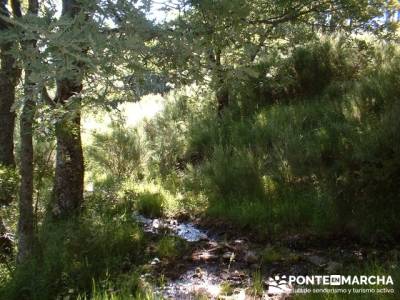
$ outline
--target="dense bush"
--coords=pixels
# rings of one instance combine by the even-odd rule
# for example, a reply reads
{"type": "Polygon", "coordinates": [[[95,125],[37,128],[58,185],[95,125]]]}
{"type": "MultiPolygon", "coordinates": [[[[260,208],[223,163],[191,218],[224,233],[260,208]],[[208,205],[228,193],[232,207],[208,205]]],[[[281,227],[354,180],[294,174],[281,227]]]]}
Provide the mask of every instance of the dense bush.
{"type": "Polygon", "coordinates": [[[308,96],[314,96],[320,93],[334,81],[343,81],[354,79],[357,69],[359,60],[358,55],[361,54],[350,48],[355,45],[342,38],[334,39],[324,40],[302,47],[296,48],[292,57],[295,74],[298,83],[298,87],[301,93],[308,96]]]}
{"type": "MultiPolygon", "coordinates": [[[[76,298],[78,294],[91,295],[93,282],[105,282],[110,285],[118,282],[121,276],[125,274],[135,275],[135,265],[142,263],[146,258],[143,251],[145,244],[144,238],[140,230],[133,221],[130,213],[121,213],[121,206],[102,206],[97,203],[105,200],[97,198],[88,199],[86,211],[80,218],[67,221],[48,222],[43,225],[39,233],[40,247],[37,251],[35,258],[22,267],[17,269],[6,287],[0,290],[0,299],[39,299],[76,298]]],[[[131,281],[130,290],[134,293],[138,282],[131,281]]]]}
{"type": "MultiPolygon", "coordinates": [[[[189,198],[206,197],[208,204],[205,213],[234,223],[239,226],[251,226],[263,234],[278,234],[284,231],[311,231],[321,234],[349,234],[369,241],[384,238],[396,238],[400,224],[395,212],[400,204],[398,197],[399,161],[399,131],[395,116],[399,113],[399,54],[395,47],[375,45],[364,41],[344,42],[341,38],[325,39],[294,49],[291,56],[282,59],[263,87],[271,89],[268,95],[275,97],[273,102],[264,100],[265,93],[260,93],[260,77],[253,83],[246,84],[246,79],[242,77],[238,88],[231,90],[232,104],[220,119],[210,107],[212,95],[206,93],[180,96],[174,101],[170,101],[164,114],[146,125],[153,131],[149,142],[154,166],[158,166],[152,174],[153,178],[161,177],[163,186],[175,193],[181,193],[189,198]],[[243,102],[255,104],[252,110],[242,105],[243,102]],[[284,72],[289,70],[286,81],[282,80],[284,72]],[[244,97],[254,97],[244,102],[244,97]]],[[[259,70],[272,72],[268,63],[259,70]]]]}
{"type": "Polygon", "coordinates": [[[122,122],[115,121],[110,124],[107,132],[97,132],[93,133],[93,141],[87,148],[87,154],[93,173],[105,174],[115,180],[120,180],[129,177],[136,179],[141,179],[143,176],[143,164],[144,160],[140,136],[137,130],[133,128],[125,128],[122,122]]]}

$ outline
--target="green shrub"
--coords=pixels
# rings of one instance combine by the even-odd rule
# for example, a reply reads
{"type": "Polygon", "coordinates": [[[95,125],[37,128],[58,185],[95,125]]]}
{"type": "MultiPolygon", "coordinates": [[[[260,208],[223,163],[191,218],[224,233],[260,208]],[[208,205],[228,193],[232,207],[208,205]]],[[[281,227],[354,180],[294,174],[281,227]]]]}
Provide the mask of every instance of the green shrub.
{"type": "Polygon", "coordinates": [[[147,258],[143,254],[145,245],[142,233],[130,217],[109,213],[98,214],[96,207],[89,207],[81,219],[72,219],[68,221],[60,221],[44,224],[39,233],[40,248],[34,258],[23,266],[16,269],[8,283],[0,292],[0,299],[53,299],[67,297],[76,297],[80,294],[90,295],[93,280],[99,282],[108,278],[115,282],[120,274],[134,272],[136,265],[141,263],[147,258]]]}
{"type": "Polygon", "coordinates": [[[170,236],[166,236],[162,238],[161,238],[157,245],[157,254],[160,258],[164,258],[168,259],[173,260],[180,258],[181,258],[187,248],[187,246],[185,242],[181,239],[176,237],[170,236]]]}
{"type": "Polygon", "coordinates": [[[138,212],[148,217],[153,218],[157,218],[162,216],[163,214],[163,204],[164,200],[161,194],[159,193],[153,193],[149,191],[145,191],[145,192],[139,194],[137,199],[136,200],[136,208],[138,212]]]}
{"type": "Polygon", "coordinates": [[[122,123],[114,121],[110,124],[108,132],[102,133],[93,133],[93,140],[86,150],[90,168],[94,174],[105,174],[115,180],[121,180],[128,177],[132,178],[141,179],[143,178],[143,157],[141,140],[137,129],[124,127],[122,123]]]}
{"type": "Polygon", "coordinates": [[[400,66],[398,48],[388,45],[384,46],[367,42],[335,37],[305,44],[278,58],[264,57],[255,68],[258,74],[251,79],[242,76],[231,90],[231,104],[220,119],[210,107],[215,98],[209,93],[180,95],[175,101],[170,101],[166,110],[152,125],[149,149],[152,165],[152,178],[182,202],[203,203],[195,208],[201,213],[227,221],[240,227],[250,227],[261,235],[279,234],[298,231],[324,235],[341,232],[370,242],[377,239],[395,239],[399,232],[400,224],[395,212],[399,205],[398,197],[400,138],[397,117],[400,112],[398,99],[400,66]],[[272,97],[270,102],[262,97],[272,97]]]}
{"type": "Polygon", "coordinates": [[[19,181],[19,177],[17,171],[13,168],[0,165],[0,206],[10,204],[11,201],[16,197],[18,186],[19,181]]]}
{"type": "Polygon", "coordinates": [[[318,41],[296,49],[293,54],[293,64],[300,90],[304,95],[313,96],[319,94],[334,81],[338,81],[343,82],[354,79],[357,70],[358,56],[352,48],[354,47],[351,42],[347,42],[345,37],[340,37],[335,39],[327,39],[318,41]]]}
{"type": "Polygon", "coordinates": [[[257,161],[254,159],[249,151],[236,151],[233,149],[224,149],[221,147],[217,147],[214,151],[212,157],[205,167],[205,174],[208,178],[209,188],[214,190],[215,198],[220,199],[227,199],[240,201],[242,199],[265,199],[265,194],[257,161]]]}

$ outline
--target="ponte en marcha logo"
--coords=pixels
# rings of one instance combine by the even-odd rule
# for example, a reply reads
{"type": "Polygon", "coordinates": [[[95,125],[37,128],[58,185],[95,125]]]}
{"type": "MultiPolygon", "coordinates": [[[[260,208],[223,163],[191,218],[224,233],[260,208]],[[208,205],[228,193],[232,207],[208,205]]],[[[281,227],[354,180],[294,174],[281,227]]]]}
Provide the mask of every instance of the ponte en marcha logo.
{"type": "Polygon", "coordinates": [[[394,282],[392,276],[388,275],[308,275],[304,276],[284,275],[278,275],[269,278],[268,285],[285,293],[365,293],[381,293],[394,294],[394,282]]]}

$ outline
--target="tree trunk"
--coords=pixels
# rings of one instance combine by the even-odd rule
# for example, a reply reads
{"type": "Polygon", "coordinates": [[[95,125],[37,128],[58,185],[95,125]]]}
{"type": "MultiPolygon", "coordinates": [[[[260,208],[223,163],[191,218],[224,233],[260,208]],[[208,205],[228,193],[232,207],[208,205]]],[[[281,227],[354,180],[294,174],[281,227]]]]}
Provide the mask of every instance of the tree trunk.
{"type": "Polygon", "coordinates": [[[17,83],[19,76],[19,72],[15,65],[15,60],[12,55],[8,53],[13,45],[9,43],[0,45],[0,58],[1,62],[0,77],[0,164],[6,166],[15,167],[14,150],[14,141],[15,113],[13,109],[13,106],[15,102],[15,92],[17,83]]]}
{"type": "Polygon", "coordinates": [[[32,254],[34,239],[34,227],[33,204],[33,125],[36,105],[34,87],[29,81],[30,72],[26,69],[25,78],[25,101],[22,112],[20,122],[20,139],[21,143],[20,160],[20,168],[21,182],[20,187],[19,210],[18,235],[18,252],[17,259],[18,263],[24,263],[32,254]]]}
{"type": "MultiPolygon", "coordinates": [[[[84,166],[80,126],[80,99],[78,95],[82,90],[83,63],[80,61],[75,61],[76,73],[74,78],[62,78],[57,81],[57,89],[56,102],[62,105],[65,109],[65,113],[63,117],[57,121],[56,128],[56,138],[57,142],[56,159],[56,164],[53,193],[53,208],[52,212],[55,217],[60,217],[64,218],[79,213],[83,200],[84,178],[84,166]]],[[[73,19],[81,10],[81,4],[75,0],[63,0],[62,16],[73,19]]],[[[87,49],[82,49],[83,55],[87,49]]]]}
{"type": "Polygon", "coordinates": [[[216,76],[217,88],[216,95],[217,105],[217,109],[218,117],[222,117],[224,109],[229,105],[229,90],[225,81],[225,74],[221,59],[221,50],[218,49],[213,52],[215,53],[211,58],[215,65],[216,76]]]}
{"type": "Polygon", "coordinates": [[[68,112],[65,117],[57,122],[56,127],[57,150],[56,157],[56,165],[54,187],[54,197],[53,214],[58,217],[66,217],[79,212],[83,199],[84,171],[84,165],[81,138],[80,129],[80,113],[77,109],[76,111],[68,112]]]}
{"type": "MultiPolygon", "coordinates": [[[[24,52],[25,68],[24,93],[24,102],[20,120],[20,141],[21,145],[20,156],[20,170],[21,180],[19,194],[18,244],[17,263],[24,263],[32,256],[35,238],[34,229],[33,196],[34,165],[33,158],[34,154],[33,149],[33,126],[35,118],[36,108],[36,102],[38,93],[35,89],[35,83],[31,81],[31,77],[32,71],[30,67],[31,63],[37,54],[37,41],[33,39],[22,40],[21,45],[24,52]]],[[[38,16],[38,0],[29,0],[28,12],[27,16],[38,16]]]]}
{"type": "Polygon", "coordinates": [[[15,123],[15,113],[12,108],[14,104],[15,100],[15,85],[11,82],[11,78],[3,69],[0,73],[0,140],[0,163],[4,166],[11,167],[15,167],[14,152],[14,139],[13,139],[15,123]]]}
{"type": "MultiPolygon", "coordinates": [[[[13,42],[2,40],[0,40],[0,165],[13,169],[15,168],[14,147],[14,137],[15,117],[16,115],[13,108],[15,101],[15,95],[16,87],[20,74],[20,70],[16,65],[16,61],[12,54],[9,53],[13,46],[13,42]]],[[[0,255],[12,255],[12,241],[7,234],[5,226],[0,216],[0,255]]],[[[10,204],[15,197],[15,195],[11,192],[6,192],[2,191],[0,195],[0,206],[10,204]]],[[[0,17],[5,17],[8,18],[10,16],[6,5],[8,1],[0,1],[0,17]]],[[[1,18],[0,21],[0,34],[7,30],[10,26],[5,20],[1,18]]]]}
{"type": "Polygon", "coordinates": [[[221,117],[225,108],[229,105],[229,91],[224,85],[222,86],[221,86],[217,92],[216,96],[217,98],[217,108],[218,116],[221,117]]]}
{"type": "MultiPolygon", "coordinates": [[[[0,164],[9,167],[15,167],[14,150],[14,140],[15,114],[14,109],[16,85],[17,85],[20,74],[20,70],[16,65],[16,61],[12,54],[9,53],[14,43],[7,41],[0,41],[0,59],[1,63],[0,70],[0,164]]],[[[0,23],[0,30],[2,31],[7,30],[8,26],[0,23]]],[[[9,16],[3,13],[0,11],[1,16],[9,16]]]]}

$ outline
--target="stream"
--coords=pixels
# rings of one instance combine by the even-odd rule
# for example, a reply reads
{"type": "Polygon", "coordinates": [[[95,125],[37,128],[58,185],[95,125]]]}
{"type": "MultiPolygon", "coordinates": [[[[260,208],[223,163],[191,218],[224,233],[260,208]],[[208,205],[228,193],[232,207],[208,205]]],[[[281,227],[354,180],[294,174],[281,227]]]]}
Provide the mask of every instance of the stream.
{"type": "MultiPolygon", "coordinates": [[[[157,298],[162,299],[230,299],[234,300],[257,299],[289,299],[292,288],[285,283],[276,283],[260,272],[256,253],[252,250],[244,239],[238,239],[227,241],[214,236],[210,236],[207,231],[190,222],[179,222],[173,219],[151,219],[136,214],[135,219],[140,224],[145,232],[156,235],[166,234],[180,238],[191,244],[191,252],[184,256],[175,267],[167,266],[166,268],[173,276],[165,276],[165,280],[162,285],[152,286],[153,295],[157,298]]],[[[154,274],[146,274],[141,277],[145,281],[156,274],[164,276],[162,269],[162,261],[155,256],[150,263],[154,270],[154,274]]]]}

